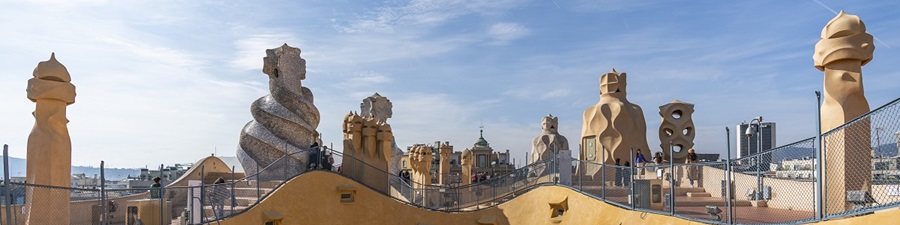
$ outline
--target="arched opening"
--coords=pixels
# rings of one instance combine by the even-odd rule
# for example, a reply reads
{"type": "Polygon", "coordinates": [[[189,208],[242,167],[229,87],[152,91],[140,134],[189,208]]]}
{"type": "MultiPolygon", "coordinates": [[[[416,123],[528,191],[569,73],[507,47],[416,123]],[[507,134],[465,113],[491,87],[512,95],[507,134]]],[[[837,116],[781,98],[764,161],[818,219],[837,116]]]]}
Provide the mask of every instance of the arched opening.
{"type": "Polygon", "coordinates": [[[684,146],[680,144],[675,144],[673,147],[673,151],[676,153],[680,153],[683,149],[684,146]]]}
{"type": "Polygon", "coordinates": [[[672,113],[672,117],[677,120],[681,118],[683,113],[682,112],[681,110],[676,110],[672,113]]]}

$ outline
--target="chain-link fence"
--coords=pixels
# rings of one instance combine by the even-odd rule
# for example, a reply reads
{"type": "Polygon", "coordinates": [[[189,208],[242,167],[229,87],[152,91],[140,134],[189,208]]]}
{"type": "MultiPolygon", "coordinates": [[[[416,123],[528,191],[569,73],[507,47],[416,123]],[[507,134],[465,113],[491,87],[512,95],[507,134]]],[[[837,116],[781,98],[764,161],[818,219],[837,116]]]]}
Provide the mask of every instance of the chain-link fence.
{"type": "MultiPolygon", "coordinates": [[[[468,184],[460,180],[469,178],[463,177],[459,180],[445,184],[433,184],[420,174],[407,177],[385,171],[384,166],[377,166],[338,152],[332,152],[333,157],[341,159],[340,171],[336,172],[395,199],[417,206],[442,211],[469,211],[492,206],[506,201],[539,184],[550,183],[556,174],[546,168],[552,161],[544,161],[528,165],[510,172],[489,178],[478,176],[468,184]],[[359,176],[359,171],[367,171],[364,176],[359,176]]],[[[415,171],[406,171],[411,174],[415,171]]]]}
{"type": "MultiPolygon", "coordinates": [[[[816,206],[816,171],[815,138],[813,137],[766,151],[748,156],[732,161],[731,167],[733,181],[732,190],[734,194],[733,209],[733,222],[738,223],[785,223],[812,220],[816,218],[815,212],[816,206]]],[[[707,170],[703,172],[711,172],[707,170]]]]}
{"type": "Polygon", "coordinates": [[[74,224],[193,224],[204,224],[239,214],[252,207],[287,181],[311,170],[329,171],[356,181],[387,196],[414,206],[448,212],[470,211],[498,205],[541,185],[562,185],[625,209],[668,215],[705,223],[722,224],[793,224],[831,218],[863,214],[900,205],[900,159],[897,155],[900,135],[900,104],[898,99],[851,122],[823,134],[821,139],[811,138],[729,161],[690,163],[665,161],[641,165],[611,164],[574,160],[569,165],[556,157],[490,177],[458,177],[445,184],[432,184],[423,173],[413,176],[389,172],[388,165],[376,165],[333,150],[299,152],[312,160],[303,166],[289,159],[295,155],[287,155],[255,170],[251,175],[217,172],[203,172],[204,168],[192,168],[187,174],[202,174],[162,187],[110,188],[88,189],[45,186],[10,182],[3,185],[3,207],[0,211],[0,224],[25,224],[28,219],[33,224],[59,224],[62,220],[74,224]],[[821,143],[824,150],[823,167],[819,168],[820,153],[817,149],[821,143]],[[819,169],[826,175],[820,179],[819,169]]]}
{"type": "Polygon", "coordinates": [[[900,147],[900,120],[900,98],[832,130],[827,132],[822,135],[825,162],[823,170],[826,175],[823,180],[824,197],[823,206],[826,217],[837,217],[869,212],[883,208],[897,206],[900,202],[900,157],[898,157],[898,147],[900,147]]]}

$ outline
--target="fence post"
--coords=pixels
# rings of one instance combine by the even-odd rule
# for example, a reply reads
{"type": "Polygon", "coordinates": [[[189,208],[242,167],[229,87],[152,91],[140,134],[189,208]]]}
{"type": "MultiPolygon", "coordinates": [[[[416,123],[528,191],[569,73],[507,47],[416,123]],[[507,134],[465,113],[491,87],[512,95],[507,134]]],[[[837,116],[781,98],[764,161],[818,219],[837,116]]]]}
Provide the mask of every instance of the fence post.
{"type": "Polygon", "coordinates": [[[189,220],[189,224],[194,224],[194,214],[197,213],[193,211],[194,209],[194,198],[193,186],[188,186],[189,201],[190,213],[189,220]]]}
{"type": "Polygon", "coordinates": [[[4,143],[3,150],[3,157],[4,179],[3,187],[4,191],[4,196],[5,202],[4,200],[6,215],[6,224],[12,224],[12,201],[10,191],[9,173],[8,152],[8,145],[4,143]]]}
{"type": "Polygon", "coordinates": [[[674,177],[675,175],[674,158],[673,143],[671,140],[669,143],[669,151],[670,159],[669,157],[670,165],[670,203],[669,201],[670,214],[674,216],[675,214],[675,181],[674,177]]]}
{"type": "Polygon", "coordinates": [[[261,171],[259,171],[259,165],[258,163],[254,163],[256,166],[256,175],[255,173],[256,179],[256,189],[257,201],[258,203],[261,199],[260,188],[260,184],[261,180],[260,177],[261,171]]]}
{"type": "Polygon", "coordinates": [[[725,178],[725,186],[726,210],[728,210],[726,221],[729,224],[733,224],[733,211],[732,200],[731,196],[733,195],[732,192],[731,178],[732,174],[730,145],[730,131],[728,127],[725,127],[726,133],[726,146],[727,152],[725,178]]]}
{"type": "Polygon", "coordinates": [[[205,187],[205,166],[201,166],[200,175],[201,176],[200,181],[200,203],[199,201],[200,207],[200,223],[204,223],[206,219],[205,212],[204,204],[205,196],[205,190],[204,185],[205,187]]]}
{"type": "MultiPolygon", "coordinates": [[[[164,188],[165,186],[161,183],[158,191],[160,200],[160,219],[161,223],[164,223],[165,219],[165,205],[164,188]]],[[[163,175],[163,171],[164,165],[160,163],[159,169],[160,173],[160,177],[164,176],[163,175]]],[[[169,178],[165,179],[168,180],[168,179],[169,178]]]]}
{"type": "Polygon", "coordinates": [[[818,145],[818,150],[816,168],[816,212],[816,216],[817,220],[822,220],[825,215],[823,208],[825,203],[824,186],[825,175],[824,172],[826,157],[825,159],[825,142],[822,138],[821,113],[821,92],[815,91],[817,102],[817,133],[816,138],[818,145]]]}
{"type": "Polygon", "coordinates": [[[231,186],[231,194],[229,198],[229,202],[231,206],[230,211],[231,211],[230,214],[233,214],[234,212],[234,205],[236,202],[235,195],[234,195],[236,179],[235,178],[235,166],[232,166],[232,170],[231,177],[232,175],[231,186]]]}
{"type": "Polygon", "coordinates": [[[108,218],[107,215],[108,210],[107,207],[107,199],[105,187],[105,162],[101,160],[100,167],[100,186],[101,208],[101,215],[100,224],[102,225],[106,225],[107,223],[106,219],[108,218]]]}
{"type": "MultiPolygon", "coordinates": [[[[601,179],[602,183],[601,188],[601,197],[605,202],[606,198],[606,181],[605,172],[606,174],[605,167],[605,147],[601,145],[601,179]]],[[[586,165],[582,162],[582,167],[585,172],[584,174],[586,175],[586,171],[587,171],[586,165]]],[[[583,192],[583,188],[582,186],[582,190],[583,192]]]]}
{"type": "Polygon", "coordinates": [[[630,153],[629,157],[631,162],[629,165],[629,187],[630,191],[629,202],[632,210],[636,209],[635,208],[635,204],[634,175],[634,169],[635,165],[634,160],[635,156],[634,155],[634,150],[632,146],[630,149],[630,153]]]}

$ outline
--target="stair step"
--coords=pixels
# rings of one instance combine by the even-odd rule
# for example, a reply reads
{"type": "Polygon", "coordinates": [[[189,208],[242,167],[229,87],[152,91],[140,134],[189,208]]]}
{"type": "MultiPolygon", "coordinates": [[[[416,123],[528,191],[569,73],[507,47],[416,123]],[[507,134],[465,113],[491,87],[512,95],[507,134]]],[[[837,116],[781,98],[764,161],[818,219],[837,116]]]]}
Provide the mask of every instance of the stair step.
{"type": "MultiPolygon", "coordinates": [[[[203,207],[204,215],[208,218],[215,218],[215,215],[213,210],[213,206],[205,206],[203,207]]],[[[235,206],[233,211],[234,213],[238,213],[247,208],[246,206],[235,206]]],[[[226,205],[223,211],[226,217],[232,213],[231,207],[226,205]]]]}
{"type": "Polygon", "coordinates": [[[688,192],[687,191],[686,196],[691,197],[711,197],[711,194],[704,192],[688,192]]]}
{"type": "MultiPolygon", "coordinates": [[[[235,188],[234,191],[234,195],[238,197],[256,197],[257,195],[257,191],[255,187],[251,188],[235,188]]],[[[259,195],[261,196],[273,190],[272,188],[260,188],[259,191],[259,195]]]]}

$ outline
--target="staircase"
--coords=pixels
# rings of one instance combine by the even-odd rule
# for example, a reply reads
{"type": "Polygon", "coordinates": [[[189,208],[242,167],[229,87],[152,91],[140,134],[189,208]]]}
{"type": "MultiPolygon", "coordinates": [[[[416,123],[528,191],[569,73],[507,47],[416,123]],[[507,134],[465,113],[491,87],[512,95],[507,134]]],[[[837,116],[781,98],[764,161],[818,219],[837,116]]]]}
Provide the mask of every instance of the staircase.
{"type": "MultiPolygon", "coordinates": [[[[234,201],[226,200],[224,206],[224,216],[240,213],[254,204],[272,190],[284,181],[263,181],[259,182],[259,191],[257,191],[257,185],[255,180],[243,181],[239,180],[235,184],[233,188],[229,185],[227,187],[229,194],[233,193],[234,197],[234,201]]],[[[202,210],[205,217],[204,221],[215,221],[217,218],[212,205],[204,204],[202,210]]],[[[188,224],[181,221],[187,221],[187,214],[181,214],[187,209],[183,208],[176,208],[176,217],[171,224],[188,224]]],[[[219,177],[215,177],[210,179],[204,179],[206,183],[212,183],[219,177]]],[[[227,180],[226,184],[231,184],[231,180],[227,180]]],[[[234,176],[239,179],[242,177],[234,176]]],[[[231,176],[229,172],[228,179],[231,176]]],[[[210,198],[207,194],[206,198],[210,198]]]]}
{"type": "MultiPolygon", "coordinates": [[[[603,182],[599,179],[595,180],[590,176],[573,177],[573,187],[598,197],[603,197],[603,190],[605,187],[605,197],[610,200],[622,203],[627,203],[630,190],[628,186],[615,186],[612,181],[607,182],[606,187],[603,186],[603,182]]],[[[725,207],[725,200],[720,197],[714,197],[709,193],[707,193],[703,187],[690,187],[680,186],[675,188],[676,206],[680,207],[685,206],[697,206],[701,207],[709,205],[725,207]]],[[[746,200],[736,200],[732,203],[736,206],[751,206],[751,202],[746,200]]],[[[663,181],[662,194],[667,194],[669,190],[668,182],[663,181]]]]}

